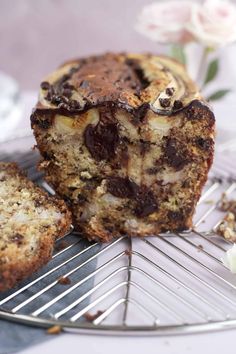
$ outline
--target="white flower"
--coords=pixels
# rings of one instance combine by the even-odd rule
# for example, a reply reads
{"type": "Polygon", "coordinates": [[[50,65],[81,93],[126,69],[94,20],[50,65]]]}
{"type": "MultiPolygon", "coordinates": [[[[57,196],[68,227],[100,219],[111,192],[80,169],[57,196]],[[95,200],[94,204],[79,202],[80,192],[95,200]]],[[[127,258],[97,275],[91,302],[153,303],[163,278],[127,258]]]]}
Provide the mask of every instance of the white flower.
{"type": "Polygon", "coordinates": [[[151,4],[144,7],[138,19],[138,22],[136,28],[139,32],[151,39],[158,42],[163,43],[185,43],[191,41],[193,37],[186,27],[191,17],[192,6],[193,4],[187,0],[181,0],[179,1],[165,1],[151,4]]]}
{"type": "Polygon", "coordinates": [[[236,40],[236,6],[232,2],[225,0],[207,0],[200,6],[195,3],[192,7],[192,12],[190,24],[188,25],[188,29],[196,39],[198,41],[204,45],[210,47],[217,47],[229,44],[236,40]]]}

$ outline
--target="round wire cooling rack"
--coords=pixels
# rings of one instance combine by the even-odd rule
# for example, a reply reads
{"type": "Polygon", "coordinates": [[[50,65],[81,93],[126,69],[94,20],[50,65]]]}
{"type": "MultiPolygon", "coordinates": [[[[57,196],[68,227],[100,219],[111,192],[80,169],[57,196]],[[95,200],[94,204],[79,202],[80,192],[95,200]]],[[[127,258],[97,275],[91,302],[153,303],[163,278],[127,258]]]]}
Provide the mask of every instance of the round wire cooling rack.
{"type": "MultiPolygon", "coordinates": [[[[56,243],[54,254],[49,264],[15,289],[0,294],[0,318],[41,327],[61,326],[64,330],[83,333],[130,335],[163,335],[184,334],[217,330],[236,328],[236,276],[229,272],[221,260],[231,243],[216,235],[216,229],[225,215],[217,208],[223,192],[232,199],[236,197],[236,189],[235,168],[230,155],[220,155],[216,159],[203,193],[198,205],[194,221],[195,226],[193,230],[185,233],[165,234],[141,239],[122,237],[107,244],[90,243],[72,230],[56,243]]],[[[49,192],[54,193],[43,179],[43,175],[35,169],[39,157],[37,152],[30,150],[34,143],[34,138],[21,136],[0,144],[0,161],[16,161],[22,169],[27,171],[29,177],[49,192]]]]}

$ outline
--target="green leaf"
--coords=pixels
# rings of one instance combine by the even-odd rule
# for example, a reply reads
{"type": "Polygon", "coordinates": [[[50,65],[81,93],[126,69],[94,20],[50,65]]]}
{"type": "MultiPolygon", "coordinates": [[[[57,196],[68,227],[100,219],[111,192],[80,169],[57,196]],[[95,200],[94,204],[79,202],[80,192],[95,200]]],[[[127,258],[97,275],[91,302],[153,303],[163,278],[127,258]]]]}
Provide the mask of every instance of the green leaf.
{"type": "Polygon", "coordinates": [[[214,60],[209,63],[204,84],[205,85],[211,81],[215,78],[218,72],[219,68],[219,63],[218,59],[216,59],[214,60]]]}
{"type": "Polygon", "coordinates": [[[184,51],[184,47],[183,47],[179,45],[173,45],[171,49],[171,56],[178,61],[184,65],[186,65],[186,56],[184,51]]]}
{"type": "Polygon", "coordinates": [[[223,90],[219,90],[212,94],[207,98],[210,102],[211,101],[217,100],[222,98],[226,95],[232,90],[228,89],[221,89],[223,90]]]}

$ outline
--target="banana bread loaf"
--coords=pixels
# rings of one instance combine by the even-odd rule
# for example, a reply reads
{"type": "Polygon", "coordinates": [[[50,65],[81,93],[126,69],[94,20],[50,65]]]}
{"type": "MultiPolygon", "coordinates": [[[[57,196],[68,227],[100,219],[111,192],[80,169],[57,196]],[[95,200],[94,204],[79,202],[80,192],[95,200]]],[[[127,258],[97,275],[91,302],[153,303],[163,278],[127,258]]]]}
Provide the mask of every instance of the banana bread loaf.
{"type": "Polygon", "coordinates": [[[167,231],[191,229],[194,211],[213,159],[215,119],[211,110],[181,64],[167,57],[139,54],[109,54],[76,60],[66,63],[42,82],[38,104],[31,115],[31,122],[38,148],[42,156],[40,168],[44,170],[48,181],[62,197],[66,199],[71,206],[75,225],[90,239],[109,240],[113,237],[125,234],[132,236],[144,236],[167,231]]]}

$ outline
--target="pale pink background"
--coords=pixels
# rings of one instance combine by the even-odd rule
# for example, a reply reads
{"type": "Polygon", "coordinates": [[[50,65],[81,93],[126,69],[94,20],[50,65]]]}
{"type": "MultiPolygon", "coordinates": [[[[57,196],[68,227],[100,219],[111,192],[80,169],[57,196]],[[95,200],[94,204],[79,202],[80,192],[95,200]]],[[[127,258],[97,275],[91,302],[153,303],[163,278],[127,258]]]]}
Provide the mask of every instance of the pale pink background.
{"type": "Polygon", "coordinates": [[[147,0],[0,0],[0,69],[14,77],[19,81],[22,89],[37,89],[42,78],[61,63],[67,59],[105,51],[148,51],[157,52],[164,49],[137,33],[134,28],[137,16],[143,5],[152,2],[147,0]]]}

